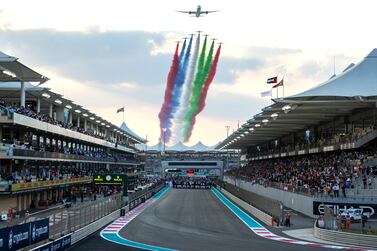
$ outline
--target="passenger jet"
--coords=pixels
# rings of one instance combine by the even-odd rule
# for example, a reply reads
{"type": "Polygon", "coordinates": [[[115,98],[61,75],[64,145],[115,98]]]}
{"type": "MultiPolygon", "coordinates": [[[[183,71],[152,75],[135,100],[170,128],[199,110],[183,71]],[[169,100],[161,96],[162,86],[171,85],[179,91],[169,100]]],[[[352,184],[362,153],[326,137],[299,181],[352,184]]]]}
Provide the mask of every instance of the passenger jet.
{"type": "Polygon", "coordinates": [[[199,16],[200,18],[202,14],[207,14],[215,12],[218,12],[218,10],[210,11],[203,11],[202,12],[201,7],[202,6],[198,5],[196,11],[177,11],[183,13],[189,13],[187,14],[192,15],[198,18],[199,16]]]}

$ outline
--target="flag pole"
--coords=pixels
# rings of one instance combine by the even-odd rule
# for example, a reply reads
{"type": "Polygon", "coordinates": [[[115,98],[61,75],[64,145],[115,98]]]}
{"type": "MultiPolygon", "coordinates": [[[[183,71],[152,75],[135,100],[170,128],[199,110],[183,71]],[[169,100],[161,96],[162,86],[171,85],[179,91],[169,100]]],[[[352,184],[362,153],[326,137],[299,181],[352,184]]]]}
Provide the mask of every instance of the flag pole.
{"type": "Polygon", "coordinates": [[[125,123],[124,112],[125,114],[124,108],[123,110],[123,123],[125,123]]]}
{"type": "Polygon", "coordinates": [[[279,99],[279,85],[276,89],[276,99],[279,99]]]}

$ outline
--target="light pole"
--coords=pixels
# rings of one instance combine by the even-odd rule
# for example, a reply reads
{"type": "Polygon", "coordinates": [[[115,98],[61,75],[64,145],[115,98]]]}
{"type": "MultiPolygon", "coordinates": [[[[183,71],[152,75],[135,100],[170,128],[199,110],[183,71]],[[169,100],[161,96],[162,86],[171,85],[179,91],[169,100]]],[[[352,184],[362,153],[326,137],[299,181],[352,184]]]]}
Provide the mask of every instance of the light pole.
{"type": "Polygon", "coordinates": [[[146,140],[145,147],[145,152],[147,152],[148,145],[147,147],[148,139],[148,135],[146,135],[145,142],[146,140]]]}
{"type": "Polygon", "coordinates": [[[229,132],[230,126],[229,125],[225,126],[225,127],[227,131],[227,139],[229,135],[229,132]]]}
{"type": "Polygon", "coordinates": [[[163,151],[165,154],[165,140],[166,136],[165,138],[167,128],[162,128],[163,134],[163,151]]]}

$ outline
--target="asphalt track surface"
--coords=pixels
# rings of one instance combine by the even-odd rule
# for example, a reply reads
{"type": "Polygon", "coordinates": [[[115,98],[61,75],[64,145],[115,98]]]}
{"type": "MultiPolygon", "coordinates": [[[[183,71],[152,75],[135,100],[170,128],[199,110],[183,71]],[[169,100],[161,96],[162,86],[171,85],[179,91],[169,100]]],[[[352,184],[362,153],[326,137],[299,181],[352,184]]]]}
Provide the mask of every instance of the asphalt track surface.
{"type": "MultiPolygon", "coordinates": [[[[209,190],[171,189],[163,196],[143,211],[143,212],[119,232],[121,236],[130,240],[151,245],[179,250],[202,250],[231,251],[254,250],[258,251],[283,250],[291,251],[300,250],[332,250],[323,248],[298,245],[280,242],[263,238],[256,235],[246,226],[209,190]]],[[[86,250],[90,251],[99,250],[113,251],[122,250],[138,250],[113,243],[103,239],[96,233],[73,247],[69,250],[86,250]]]]}

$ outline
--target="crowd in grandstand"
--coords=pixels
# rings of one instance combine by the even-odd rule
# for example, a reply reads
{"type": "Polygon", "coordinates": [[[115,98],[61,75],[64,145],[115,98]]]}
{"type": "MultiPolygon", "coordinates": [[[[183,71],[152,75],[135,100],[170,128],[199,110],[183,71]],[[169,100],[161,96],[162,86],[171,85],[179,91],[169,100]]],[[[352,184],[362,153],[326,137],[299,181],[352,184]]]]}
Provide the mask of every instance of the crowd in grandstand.
{"type": "Polygon", "coordinates": [[[79,167],[75,165],[67,165],[63,167],[55,166],[57,167],[41,167],[37,169],[35,168],[31,169],[27,168],[21,171],[12,171],[11,173],[7,173],[0,167],[0,181],[5,180],[9,182],[10,184],[17,183],[34,182],[52,180],[58,180],[75,178],[86,177],[88,178],[93,177],[94,174],[109,173],[127,173],[127,168],[120,166],[113,166],[110,170],[105,167],[89,166],[83,166],[79,167]]]}
{"type": "Polygon", "coordinates": [[[295,145],[291,144],[284,144],[283,142],[279,142],[279,147],[271,147],[269,150],[260,148],[259,151],[254,153],[255,155],[260,156],[277,153],[283,152],[287,152],[295,150],[300,150],[304,149],[342,144],[355,142],[358,139],[376,130],[377,129],[375,125],[368,126],[360,127],[355,127],[347,132],[337,133],[324,131],[320,131],[315,137],[304,138],[297,138],[295,145]]]}
{"type": "Polygon", "coordinates": [[[355,188],[356,185],[361,185],[362,188],[371,188],[374,178],[374,174],[375,170],[373,166],[364,165],[368,160],[377,158],[376,150],[356,150],[354,151],[344,151],[282,158],[277,158],[265,160],[252,161],[246,166],[228,171],[227,175],[243,179],[266,186],[277,186],[286,190],[303,191],[313,194],[323,194],[337,197],[342,196],[346,196],[346,189],[355,188]]]}
{"type": "Polygon", "coordinates": [[[91,129],[89,129],[85,130],[84,128],[75,126],[71,123],[67,123],[53,118],[45,114],[38,112],[38,113],[27,107],[22,107],[12,104],[0,99],[0,107],[4,107],[7,111],[20,114],[45,122],[58,126],[75,131],[88,135],[98,138],[106,140],[116,144],[123,145],[127,145],[126,142],[121,141],[117,141],[108,137],[105,137],[103,133],[99,133],[91,129]]]}
{"type": "MultiPolygon", "coordinates": [[[[32,146],[31,144],[23,142],[18,142],[19,144],[12,143],[8,144],[8,155],[12,155],[12,150],[17,149],[34,151],[45,152],[53,152],[65,154],[70,154],[88,157],[89,158],[95,158],[103,160],[115,161],[126,161],[124,160],[130,161],[135,160],[134,157],[122,155],[115,155],[109,152],[102,150],[88,150],[78,147],[70,147],[66,145],[62,147],[57,145],[53,146],[46,145],[44,146],[32,146]]],[[[2,141],[10,143],[5,140],[2,141]]]]}

